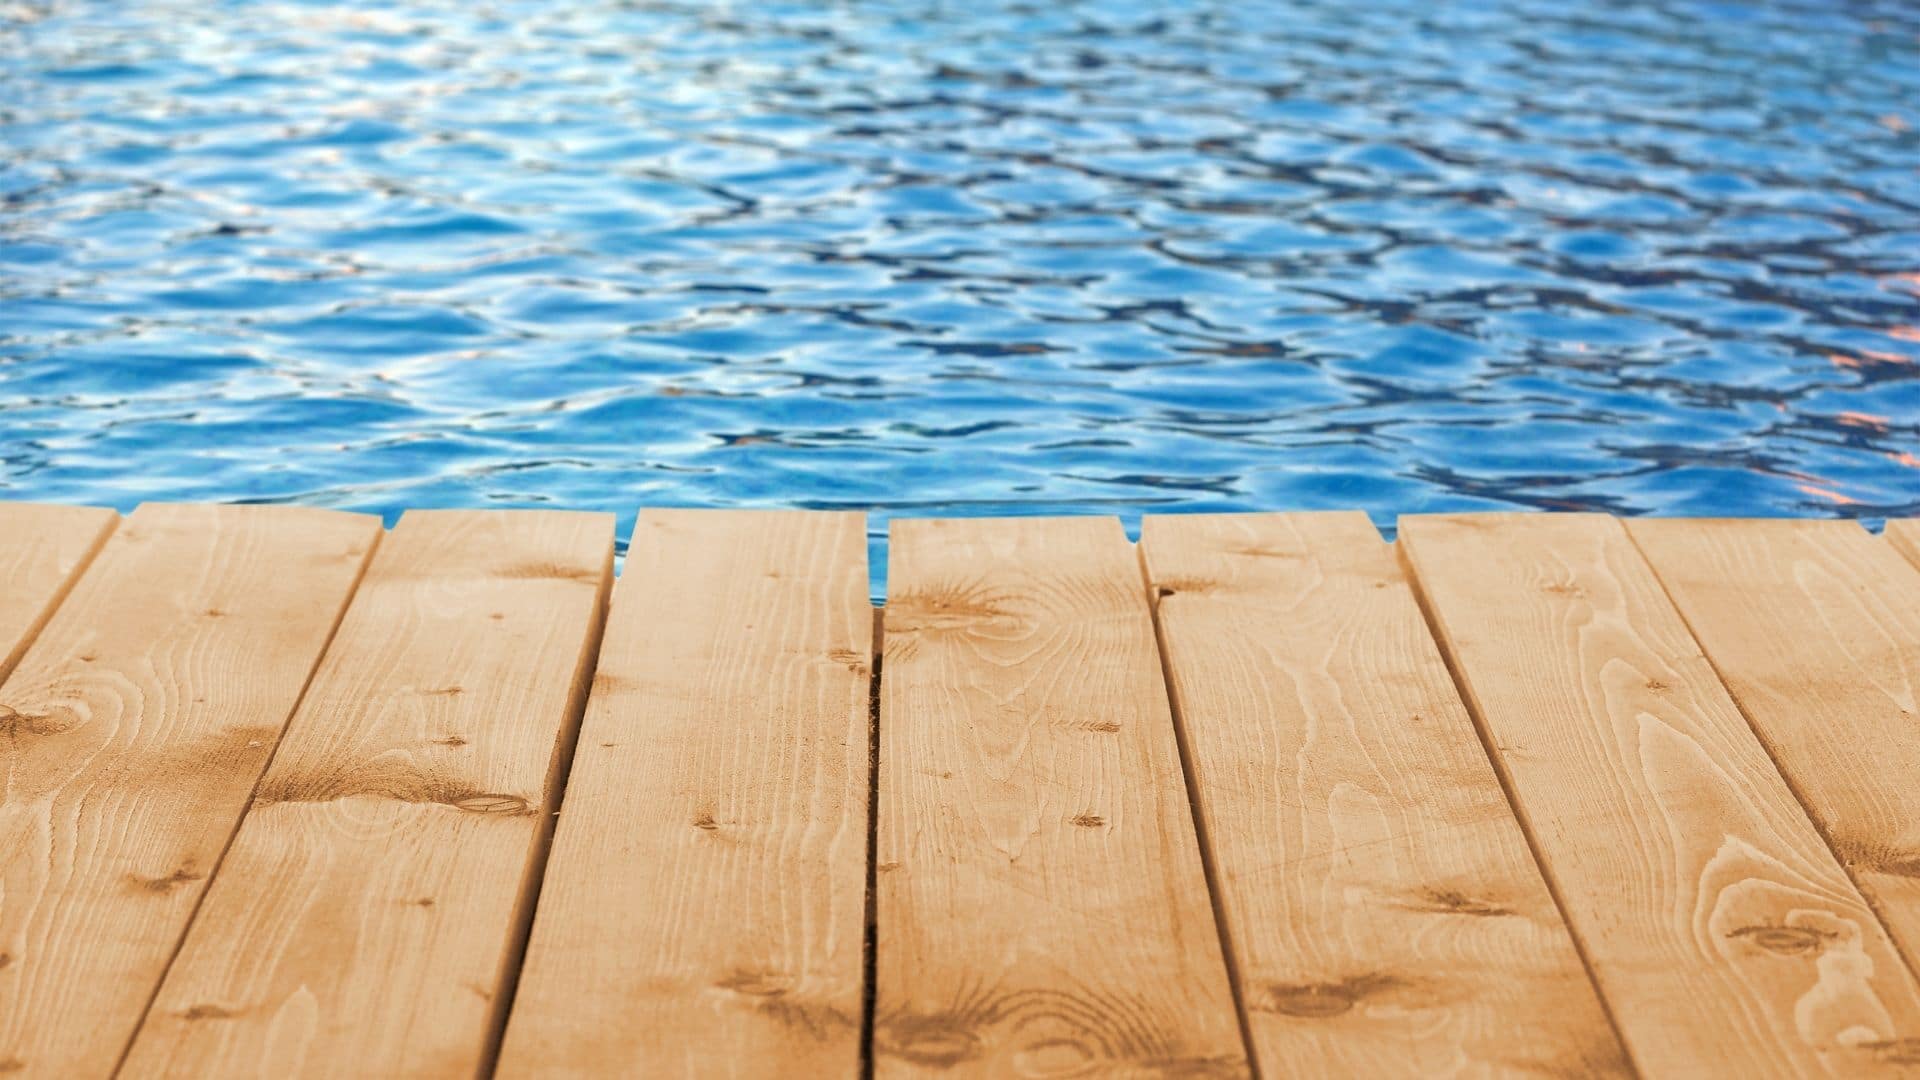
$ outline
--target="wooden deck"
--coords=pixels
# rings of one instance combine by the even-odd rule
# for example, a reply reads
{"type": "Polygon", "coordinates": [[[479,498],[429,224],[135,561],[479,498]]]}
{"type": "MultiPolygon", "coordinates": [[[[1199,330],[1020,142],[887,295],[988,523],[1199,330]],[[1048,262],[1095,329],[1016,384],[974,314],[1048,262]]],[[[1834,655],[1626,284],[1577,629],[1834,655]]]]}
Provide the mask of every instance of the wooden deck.
{"type": "Polygon", "coordinates": [[[1392,546],[1359,513],[1149,517],[1137,547],[1109,518],[895,521],[887,605],[870,606],[863,517],[836,513],[644,510],[616,587],[611,516],[558,511],[409,512],[390,533],[369,517],[302,508],[147,505],[132,513],[0,504],[0,1075],[16,1077],[905,1076],[1913,1076],[1920,1062],[1920,523],[1895,523],[1883,537],[1838,521],[1621,521],[1591,514],[1406,517],[1392,546]]]}

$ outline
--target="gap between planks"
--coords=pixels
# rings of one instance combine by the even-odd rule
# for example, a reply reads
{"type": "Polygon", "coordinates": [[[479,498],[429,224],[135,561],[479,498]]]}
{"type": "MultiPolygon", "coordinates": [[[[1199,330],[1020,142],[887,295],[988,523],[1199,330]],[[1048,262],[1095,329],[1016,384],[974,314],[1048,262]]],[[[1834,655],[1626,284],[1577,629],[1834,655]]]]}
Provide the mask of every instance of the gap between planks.
{"type": "MultiPolygon", "coordinates": [[[[1454,651],[1442,640],[1429,596],[1407,556],[1405,548],[1395,541],[1394,558],[1405,574],[1429,636],[1436,644],[1449,677],[1469,715],[1477,741],[1494,772],[1508,806],[1520,827],[1534,865],[1541,869],[1545,885],[1563,919],[1569,907],[1554,876],[1546,873],[1538,832],[1516,794],[1513,778],[1505,761],[1496,751],[1493,736],[1484,721],[1482,711],[1469,697],[1454,651]]],[[[1609,1026],[1625,1048],[1624,1034],[1612,1001],[1601,989],[1593,959],[1583,936],[1569,927],[1569,934],[1582,968],[1593,987],[1609,1026]]],[[[1629,1057],[1629,1065],[1637,1075],[1644,1071],[1633,1066],[1629,1057]]]]}
{"type": "Polygon", "coordinates": [[[112,534],[24,652],[3,686],[8,716],[27,722],[6,745],[5,801],[0,803],[0,842],[7,850],[0,936],[28,952],[0,966],[0,1064],[28,1075],[91,1075],[112,1070],[139,1020],[244,812],[244,802],[320,658],[379,533],[377,519],[314,509],[143,504],[112,534]]]}
{"type": "Polygon", "coordinates": [[[873,1080],[875,1069],[873,1050],[876,996],[877,948],[877,906],[878,796],[880,729],[880,687],[882,675],[884,646],[884,606],[875,604],[872,613],[872,643],[868,706],[868,765],[865,887],[863,929],[861,1016],[859,1042],[859,1080],[873,1080]]]}
{"type": "Polygon", "coordinates": [[[1273,1075],[1410,1075],[1517,1070],[1597,1076],[1626,1071],[1617,1040],[1391,550],[1364,514],[1322,513],[1149,516],[1141,537],[1180,734],[1186,745],[1194,814],[1203,824],[1223,935],[1239,958],[1240,997],[1248,1003],[1251,1042],[1263,1069],[1273,1075]]]}
{"type": "Polygon", "coordinates": [[[1151,613],[1157,657],[1166,691],[1186,792],[1208,894],[1245,1055],[1248,1074],[1253,1080],[1262,1080],[1261,1062],[1247,1008],[1245,984],[1229,921],[1223,907],[1215,852],[1197,788],[1189,728],[1176,683],[1160,610],[1160,601],[1169,591],[1156,587],[1146,560],[1145,544],[1134,544],[1143,592],[1151,613]]]}
{"type": "Polygon", "coordinates": [[[620,1075],[662,1071],[747,1076],[782,1071],[851,1076],[860,1068],[870,789],[873,609],[867,597],[864,534],[856,515],[755,511],[648,511],[642,512],[613,601],[596,678],[501,1054],[499,1076],[620,1075]]]}
{"type": "MultiPolygon", "coordinates": [[[[881,676],[880,660],[883,646],[878,630],[883,620],[883,607],[876,606],[873,611],[876,625],[873,643],[874,663],[868,686],[868,765],[869,799],[867,819],[866,896],[867,913],[864,919],[865,944],[862,957],[864,973],[860,1047],[862,1073],[871,1076],[874,978],[872,974],[875,961],[873,943],[876,925],[872,900],[876,858],[873,836],[878,825],[879,807],[872,799],[873,787],[878,783],[879,711],[881,676]]],[[[1180,732],[1181,764],[1186,785],[1189,810],[1194,816],[1210,896],[1215,906],[1216,923],[1224,941],[1228,929],[1218,913],[1218,889],[1214,879],[1215,865],[1192,789],[1193,780],[1185,734],[1180,727],[1180,707],[1169,680],[1168,687],[1169,706],[1174,712],[1176,731],[1180,732]]],[[[5,679],[10,662],[19,658],[81,577],[87,566],[102,548],[113,530],[114,522],[109,521],[82,556],[78,564],[37,621],[30,627],[10,655],[0,655],[0,681],[5,679]]],[[[1495,764],[1504,790],[1516,814],[1525,825],[1526,811],[1513,796],[1512,780],[1500,758],[1486,742],[1489,736],[1475,708],[1475,731],[1490,759],[1495,764]]],[[[1920,528],[1907,523],[1897,529],[1889,528],[1885,542],[1894,546],[1920,566],[1920,528]]],[[[1164,675],[1167,659],[1165,641],[1157,611],[1157,598],[1149,591],[1149,606],[1155,608],[1154,627],[1157,653],[1164,675]]],[[[545,837],[538,853],[533,874],[533,900],[537,902],[539,885],[543,876],[550,837],[545,837]]],[[[1243,1038],[1247,1038],[1250,1046],[1240,975],[1233,971],[1232,981],[1243,1038]]],[[[1433,623],[1433,614],[1426,590],[1416,587],[1422,613],[1437,641],[1442,639],[1433,623]]],[[[322,654],[330,647],[333,635],[337,633],[341,616],[357,590],[360,578],[356,578],[328,634],[328,645],[323,647],[322,654]]],[[[596,663],[599,655],[599,635],[605,630],[604,606],[601,618],[594,622],[595,639],[589,655],[596,663]]],[[[1442,649],[1456,687],[1464,689],[1453,653],[1450,649],[1442,649]]],[[[1526,830],[1528,843],[1536,860],[1541,857],[1534,829],[1529,826],[1526,830]]],[[[557,776],[557,789],[563,792],[568,773],[564,760],[557,776]]],[[[497,1049],[501,1026],[495,1025],[487,1065],[490,1070],[492,1051],[497,1049]]],[[[1591,961],[1582,947],[1580,956],[1591,974],[1591,961]]],[[[303,697],[311,685],[312,674],[310,670],[308,679],[299,692],[303,697]]],[[[217,875],[221,863],[217,860],[210,869],[209,879],[217,875]]],[[[533,915],[534,903],[528,903],[528,925],[533,915]]],[[[1143,572],[1141,586],[1150,590],[1151,586],[1143,572]]],[[[518,973],[518,965],[509,974],[509,986],[518,973]]],[[[527,927],[523,925],[519,932],[522,948],[527,927]]],[[[358,573],[363,576],[368,562],[362,560],[358,573]]],[[[1564,909],[1564,900],[1556,893],[1556,904],[1564,909]]],[[[509,1002],[504,1002],[501,1011],[504,1020],[509,1002]]],[[[1227,948],[1228,964],[1232,964],[1232,949],[1227,948]]],[[[1832,843],[1822,828],[1822,839],[1832,843]]],[[[1403,545],[1394,546],[1404,554],[1403,545]]],[[[1417,580],[1417,575],[1409,573],[1409,578],[1417,580]]],[[[1793,793],[1798,797],[1802,794],[1796,789],[1793,793]]],[[[1804,804],[1805,799],[1801,797],[1796,800],[1804,804]]],[[[198,900],[205,900],[203,891],[198,900]]]]}
{"type": "Polygon", "coordinates": [[[1457,678],[1494,755],[1508,770],[1511,794],[1542,864],[1636,1061],[1644,1071],[1689,1073],[1722,1068],[1749,1075],[1890,1074],[1905,1065],[1920,1021],[1920,991],[1888,935],[1741,712],[1620,521],[1605,515],[1493,515],[1416,518],[1402,527],[1407,556],[1429,600],[1436,638],[1453,657],[1457,678]]]}
{"type": "MultiPolygon", "coordinates": [[[[166,981],[202,911],[207,897],[245,821],[245,809],[235,819],[224,844],[208,869],[205,886],[195,899],[169,954],[133,1027],[119,1053],[113,1072],[116,1077],[124,1071],[140,1031],[145,1027],[166,981]]],[[[319,669],[332,645],[386,533],[385,529],[376,529],[372,536],[324,640],[288,713],[288,724],[299,713],[319,669]]],[[[278,751],[282,740],[275,740],[242,807],[251,807],[278,751]]],[[[283,739],[287,728],[284,723],[280,733],[283,739]]]]}
{"type": "Polygon", "coordinates": [[[1912,825],[1920,816],[1914,778],[1920,775],[1920,755],[1886,721],[1892,715],[1910,723],[1920,718],[1913,696],[1920,687],[1920,570],[1906,562],[1897,521],[1883,542],[1843,521],[1682,519],[1629,522],[1626,529],[1794,796],[1890,934],[1909,968],[1920,976],[1920,855],[1912,825]],[[1879,754],[1860,754],[1859,748],[1878,743],[1879,754]]]}
{"type": "Polygon", "coordinates": [[[496,1048],[535,895],[612,572],[613,516],[549,511],[409,512],[382,543],[303,702],[291,721],[125,1065],[128,1076],[226,1075],[255,1069],[289,1075],[448,1075],[484,1072],[496,1048]]]}

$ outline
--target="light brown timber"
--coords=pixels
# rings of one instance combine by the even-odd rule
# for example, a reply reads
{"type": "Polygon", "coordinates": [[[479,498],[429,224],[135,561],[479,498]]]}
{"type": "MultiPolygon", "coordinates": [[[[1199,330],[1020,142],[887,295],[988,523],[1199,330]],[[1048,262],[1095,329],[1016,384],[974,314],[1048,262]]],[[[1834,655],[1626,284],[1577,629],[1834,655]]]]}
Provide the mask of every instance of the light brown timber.
{"type": "Polygon", "coordinates": [[[4,680],[115,525],[118,515],[107,509],[46,504],[0,503],[0,682],[4,680]]]}
{"type": "Polygon", "coordinates": [[[1625,1056],[1391,549],[1363,513],[1159,515],[1145,519],[1141,541],[1189,770],[1204,825],[1217,903],[1223,911],[1259,1063],[1267,1076],[1625,1075],[1625,1056]]]}
{"type": "Polygon", "coordinates": [[[1493,514],[1402,518],[1401,539],[1434,622],[1560,901],[1637,1067],[1647,1076],[1901,1076],[1911,1069],[1920,1033],[1920,990],[1870,909],[1797,802],[1618,520],[1587,514],[1493,514]]]}
{"type": "Polygon", "coordinates": [[[488,1062],[510,985],[591,666],[612,569],[613,515],[554,511],[411,511],[382,543],[272,763],[126,1062],[123,1077],[474,1076],[488,1062]]]}
{"type": "Polygon", "coordinates": [[[1232,1076],[1246,1073],[1245,1048],[1205,882],[1140,571],[1117,519],[894,520],[881,684],[874,1063],[876,1076],[1232,1076]]]}
{"type": "Polygon", "coordinates": [[[859,1068],[869,771],[868,716],[873,630],[861,514],[647,510],[640,517],[618,586],[499,1070],[499,1076],[854,1076],[859,1068]]]}
{"type": "Polygon", "coordinates": [[[0,762],[0,1066],[12,1077],[85,1078],[112,1072],[141,1018],[380,533],[378,518],[294,507],[146,504],[116,530],[0,689],[0,716],[7,717],[0,762]]]}

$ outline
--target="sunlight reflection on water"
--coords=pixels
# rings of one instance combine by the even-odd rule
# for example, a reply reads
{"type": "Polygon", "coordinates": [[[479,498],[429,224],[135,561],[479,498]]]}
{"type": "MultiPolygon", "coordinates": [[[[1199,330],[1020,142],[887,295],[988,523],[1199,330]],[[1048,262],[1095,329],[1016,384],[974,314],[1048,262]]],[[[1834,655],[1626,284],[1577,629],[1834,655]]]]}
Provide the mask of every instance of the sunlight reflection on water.
{"type": "Polygon", "coordinates": [[[143,498],[282,500],[388,512],[419,505],[554,505],[619,511],[624,535],[639,504],[871,507],[877,536],[889,514],[1091,512],[1359,507],[1375,514],[1517,506],[1676,514],[1920,515],[1920,12],[1899,3],[1227,3],[533,3],[266,4],[57,1],[0,8],[0,496],[130,505],[143,498]]]}

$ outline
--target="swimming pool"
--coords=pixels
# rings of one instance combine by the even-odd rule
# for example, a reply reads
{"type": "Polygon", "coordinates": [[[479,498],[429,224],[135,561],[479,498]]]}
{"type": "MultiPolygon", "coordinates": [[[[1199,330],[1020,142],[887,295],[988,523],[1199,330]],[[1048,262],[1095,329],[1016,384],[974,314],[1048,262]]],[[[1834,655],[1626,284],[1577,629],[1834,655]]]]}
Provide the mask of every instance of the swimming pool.
{"type": "Polygon", "coordinates": [[[1920,515],[1920,10],[1900,3],[1374,2],[565,3],[483,0],[334,4],[10,0],[0,18],[0,497],[130,505],[144,498],[289,501],[388,513],[415,506],[554,505],[632,513],[641,503],[872,508],[879,533],[889,515],[1198,510],[1363,508],[1389,526],[1395,513],[1520,506],[1673,514],[1920,515]]]}

